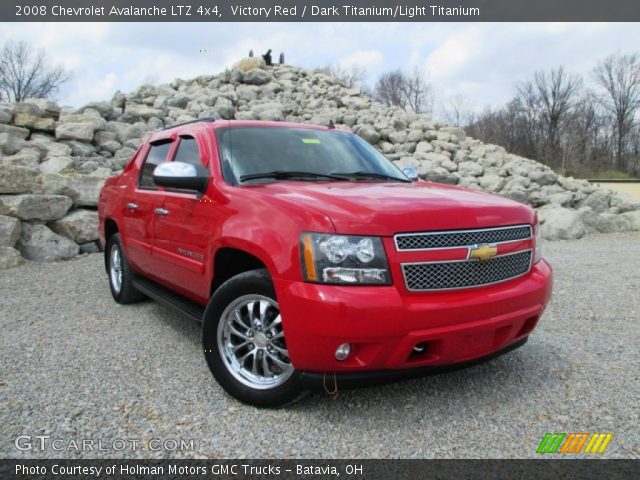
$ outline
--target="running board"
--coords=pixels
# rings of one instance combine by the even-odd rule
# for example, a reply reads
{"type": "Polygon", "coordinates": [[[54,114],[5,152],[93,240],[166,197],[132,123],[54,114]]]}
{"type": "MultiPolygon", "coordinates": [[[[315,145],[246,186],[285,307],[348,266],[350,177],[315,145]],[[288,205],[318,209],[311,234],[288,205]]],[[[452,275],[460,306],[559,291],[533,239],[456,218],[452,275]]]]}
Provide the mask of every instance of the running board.
{"type": "Polygon", "coordinates": [[[174,309],[178,311],[190,319],[199,322],[203,321],[204,308],[198,304],[181,296],[162,286],[146,278],[139,276],[135,276],[133,280],[134,287],[149,297],[158,302],[174,309]]]}

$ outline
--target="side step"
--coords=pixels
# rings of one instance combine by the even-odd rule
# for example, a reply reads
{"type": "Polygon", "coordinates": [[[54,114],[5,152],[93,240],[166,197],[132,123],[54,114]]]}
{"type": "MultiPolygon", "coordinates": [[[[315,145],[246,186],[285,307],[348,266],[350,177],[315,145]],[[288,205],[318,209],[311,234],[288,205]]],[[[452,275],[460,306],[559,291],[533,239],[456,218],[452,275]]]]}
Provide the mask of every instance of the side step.
{"type": "Polygon", "coordinates": [[[198,304],[181,296],[162,286],[146,278],[140,276],[136,276],[133,281],[135,288],[156,301],[172,308],[178,311],[190,319],[199,322],[203,322],[204,308],[198,304]]]}

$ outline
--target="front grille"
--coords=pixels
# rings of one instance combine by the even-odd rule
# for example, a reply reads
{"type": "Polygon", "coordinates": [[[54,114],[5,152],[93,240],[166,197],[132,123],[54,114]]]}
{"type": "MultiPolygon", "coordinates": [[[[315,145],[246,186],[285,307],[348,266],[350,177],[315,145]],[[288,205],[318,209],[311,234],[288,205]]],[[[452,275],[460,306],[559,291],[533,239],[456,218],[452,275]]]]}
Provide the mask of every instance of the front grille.
{"type": "Polygon", "coordinates": [[[524,275],[529,271],[531,262],[531,249],[511,254],[497,256],[486,262],[475,260],[403,264],[402,267],[407,288],[411,290],[436,290],[466,288],[498,283],[524,275]]]}
{"type": "Polygon", "coordinates": [[[485,243],[497,243],[518,240],[522,240],[531,238],[532,234],[530,225],[519,225],[519,226],[484,229],[418,233],[398,234],[395,237],[396,247],[398,251],[407,250],[419,250],[437,248],[461,247],[485,243]]]}

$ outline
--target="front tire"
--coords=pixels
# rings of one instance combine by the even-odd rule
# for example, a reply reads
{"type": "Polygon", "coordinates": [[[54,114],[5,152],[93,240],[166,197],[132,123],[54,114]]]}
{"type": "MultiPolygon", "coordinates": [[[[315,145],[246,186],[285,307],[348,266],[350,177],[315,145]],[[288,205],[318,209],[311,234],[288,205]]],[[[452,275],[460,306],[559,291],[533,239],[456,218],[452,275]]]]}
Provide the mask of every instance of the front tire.
{"type": "Polygon", "coordinates": [[[292,402],[301,394],[298,384],[298,376],[289,358],[279,309],[272,282],[266,270],[262,269],[239,274],[225,282],[213,295],[204,314],[203,335],[203,347],[208,366],[218,382],[228,393],[244,403],[262,407],[278,407],[292,402]]]}
{"type": "Polygon", "coordinates": [[[147,298],[133,286],[133,273],[127,260],[122,245],[121,239],[119,234],[114,234],[110,238],[105,249],[106,262],[110,288],[113,297],[116,302],[122,304],[129,304],[138,302],[147,298]]]}

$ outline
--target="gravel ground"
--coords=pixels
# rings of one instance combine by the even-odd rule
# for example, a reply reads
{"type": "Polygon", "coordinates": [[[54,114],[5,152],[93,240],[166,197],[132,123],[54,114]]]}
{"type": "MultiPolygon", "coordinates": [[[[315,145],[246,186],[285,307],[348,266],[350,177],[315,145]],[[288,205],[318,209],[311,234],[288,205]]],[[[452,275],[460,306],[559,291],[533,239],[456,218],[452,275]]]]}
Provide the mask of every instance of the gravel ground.
{"type": "Polygon", "coordinates": [[[85,438],[101,439],[105,449],[116,439],[195,439],[193,451],[171,452],[140,450],[89,452],[84,457],[128,458],[133,457],[327,457],[536,457],[535,450],[545,432],[614,432],[605,457],[640,457],[639,433],[640,234],[593,236],[579,241],[546,243],[546,255],[556,269],[554,299],[527,345],[501,358],[462,371],[368,389],[341,392],[337,401],[317,393],[284,410],[262,410],[244,405],[225,395],[210,375],[201,353],[199,325],[182,319],[172,311],[153,302],[123,307],[112,301],[100,254],[55,264],[30,264],[0,273],[0,347],[2,356],[0,380],[0,452],[3,458],[80,457],[76,451],[17,451],[13,444],[17,434],[46,435],[68,442],[85,438]]]}

